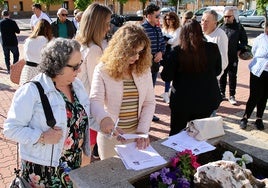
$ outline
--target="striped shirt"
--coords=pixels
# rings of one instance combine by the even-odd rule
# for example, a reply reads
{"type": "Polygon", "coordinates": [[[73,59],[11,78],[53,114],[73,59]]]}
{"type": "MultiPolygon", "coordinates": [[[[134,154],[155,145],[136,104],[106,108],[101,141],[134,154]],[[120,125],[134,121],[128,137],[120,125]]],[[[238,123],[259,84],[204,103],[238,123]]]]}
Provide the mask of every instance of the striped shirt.
{"type": "Polygon", "coordinates": [[[123,80],[123,98],[120,110],[119,116],[120,122],[119,120],[118,126],[123,129],[124,129],[125,132],[130,133],[135,133],[136,130],[138,125],[138,98],[139,100],[138,94],[139,96],[137,88],[134,82],[134,80],[123,80]]]}
{"type": "Polygon", "coordinates": [[[164,55],[165,49],[165,41],[160,27],[156,26],[153,26],[146,20],[142,25],[145,31],[145,32],[149,38],[151,42],[151,51],[152,55],[156,54],[156,53],[161,51],[164,55]]]}

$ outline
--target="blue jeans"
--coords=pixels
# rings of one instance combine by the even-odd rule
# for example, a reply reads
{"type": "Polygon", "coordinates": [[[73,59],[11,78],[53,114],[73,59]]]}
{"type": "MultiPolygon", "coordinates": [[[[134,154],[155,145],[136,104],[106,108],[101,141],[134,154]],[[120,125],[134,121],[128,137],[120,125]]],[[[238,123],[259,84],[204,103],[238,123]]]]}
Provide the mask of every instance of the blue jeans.
{"type": "Polygon", "coordinates": [[[18,46],[3,46],[3,50],[5,59],[5,62],[8,72],[10,71],[10,51],[13,55],[13,63],[14,65],[17,61],[18,63],[19,57],[19,51],[18,46]]]}
{"type": "Polygon", "coordinates": [[[165,92],[169,92],[171,82],[169,81],[167,82],[165,82],[165,92]]]}

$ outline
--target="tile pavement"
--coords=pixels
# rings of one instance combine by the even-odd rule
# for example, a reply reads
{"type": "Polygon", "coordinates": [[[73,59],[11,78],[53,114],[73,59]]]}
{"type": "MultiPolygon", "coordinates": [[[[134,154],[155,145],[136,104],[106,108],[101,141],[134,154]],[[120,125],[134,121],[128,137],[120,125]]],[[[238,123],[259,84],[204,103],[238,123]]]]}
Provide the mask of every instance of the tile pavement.
{"type": "MultiPolygon", "coordinates": [[[[237,91],[236,98],[238,102],[238,105],[234,106],[227,101],[223,101],[220,106],[218,110],[217,114],[223,117],[226,125],[230,128],[235,130],[239,134],[243,135],[245,137],[253,137],[262,142],[268,142],[268,106],[266,109],[264,117],[265,129],[264,131],[259,131],[253,126],[255,114],[255,110],[249,122],[249,127],[245,130],[239,130],[239,121],[243,113],[248,96],[249,92],[248,88],[249,78],[249,73],[247,67],[249,61],[240,61],[239,64],[237,91]]],[[[1,49],[0,54],[0,187],[3,188],[7,187],[13,178],[13,170],[16,166],[17,153],[16,148],[16,143],[12,141],[5,139],[2,132],[3,126],[4,121],[7,115],[8,110],[14,93],[18,87],[17,85],[12,83],[9,79],[9,76],[6,72],[4,61],[3,53],[1,49]]],[[[164,102],[160,96],[164,90],[164,84],[159,77],[157,83],[155,90],[156,98],[157,105],[155,114],[160,118],[160,122],[152,122],[151,126],[150,135],[153,141],[155,140],[167,137],[169,132],[170,111],[168,105],[164,102]]],[[[28,35],[29,35],[30,31],[24,29],[18,37],[19,39],[20,59],[23,57],[23,42],[28,35]]],[[[228,96],[228,88],[227,90],[226,96],[228,96]]]]}

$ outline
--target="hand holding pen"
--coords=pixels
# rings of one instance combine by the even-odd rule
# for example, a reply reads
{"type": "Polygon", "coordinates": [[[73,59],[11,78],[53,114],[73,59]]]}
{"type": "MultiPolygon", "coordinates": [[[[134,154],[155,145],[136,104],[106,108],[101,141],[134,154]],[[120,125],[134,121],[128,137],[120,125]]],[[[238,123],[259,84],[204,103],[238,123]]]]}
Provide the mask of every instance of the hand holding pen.
{"type": "Polygon", "coordinates": [[[120,138],[120,134],[124,134],[124,133],[118,126],[119,120],[118,118],[114,124],[113,120],[109,117],[107,117],[103,119],[100,124],[101,130],[102,132],[106,134],[108,138],[117,137],[117,140],[123,142],[125,139],[121,137],[120,138]]]}

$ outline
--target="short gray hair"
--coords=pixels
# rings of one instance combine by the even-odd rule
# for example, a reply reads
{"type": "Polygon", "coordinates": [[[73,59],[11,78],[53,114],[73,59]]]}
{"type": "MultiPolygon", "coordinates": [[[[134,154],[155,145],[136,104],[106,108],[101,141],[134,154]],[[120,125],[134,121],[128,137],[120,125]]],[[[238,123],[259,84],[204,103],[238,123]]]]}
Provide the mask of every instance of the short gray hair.
{"type": "Polygon", "coordinates": [[[67,12],[68,15],[68,10],[64,8],[60,8],[59,10],[58,8],[57,15],[60,15],[62,12],[63,11],[67,12]]]}
{"type": "Polygon", "coordinates": [[[211,14],[215,20],[216,21],[218,21],[218,13],[214,10],[207,10],[203,12],[203,16],[205,14],[211,14]]]}
{"type": "Polygon", "coordinates": [[[62,70],[67,64],[73,52],[78,51],[80,51],[80,44],[75,40],[73,39],[57,38],[52,40],[42,49],[41,54],[41,61],[39,67],[40,72],[42,72],[49,76],[49,77],[53,78],[58,75],[61,74],[62,70]]]}

